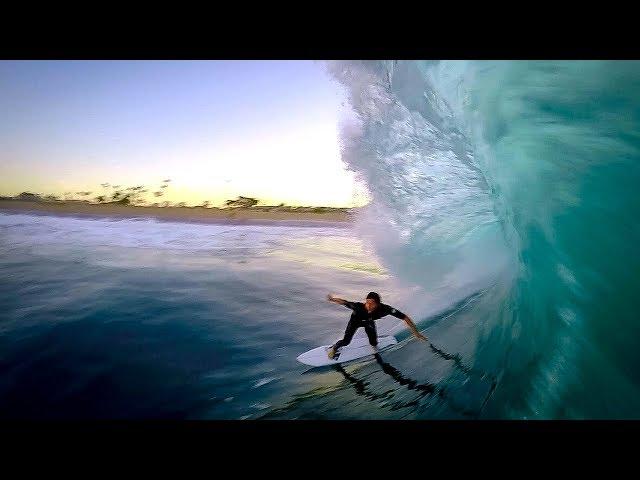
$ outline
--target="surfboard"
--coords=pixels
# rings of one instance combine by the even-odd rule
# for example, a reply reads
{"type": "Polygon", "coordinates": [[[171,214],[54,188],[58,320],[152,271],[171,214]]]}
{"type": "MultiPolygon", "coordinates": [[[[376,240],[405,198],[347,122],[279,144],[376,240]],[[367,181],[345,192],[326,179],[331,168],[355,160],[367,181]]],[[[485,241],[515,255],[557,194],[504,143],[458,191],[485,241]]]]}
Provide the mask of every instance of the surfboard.
{"type": "MultiPolygon", "coordinates": [[[[297,361],[306,365],[316,367],[339,364],[359,359],[377,353],[369,343],[368,338],[363,338],[353,338],[350,344],[338,350],[338,355],[332,359],[328,359],[327,352],[331,345],[324,345],[305,352],[297,357],[297,361]]],[[[378,339],[378,352],[393,345],[398,343],[394,336],[380,336],[378,339]]]]}

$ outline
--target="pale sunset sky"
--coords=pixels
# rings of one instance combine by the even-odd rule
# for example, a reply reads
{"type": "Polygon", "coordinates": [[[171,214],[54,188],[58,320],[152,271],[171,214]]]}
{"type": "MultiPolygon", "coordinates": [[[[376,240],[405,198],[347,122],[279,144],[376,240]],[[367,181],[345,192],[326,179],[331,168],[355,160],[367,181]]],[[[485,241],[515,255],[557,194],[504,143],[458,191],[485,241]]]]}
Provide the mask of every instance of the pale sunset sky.
{"type": "Polygon", "coordinates": [[[316,205],[342,207],[364,204],[367,200],[366,189],[341,162],[338,131],[341,116],[347,108],[343,91],[327,74],[322,62],[304,61],[0,61],[0,195],[15,195],[24,191],[62,196],[66,192],[91,191],[90,199],[103,193],[102,183],[125,186],[143,185],[150,191],[158,190],[164,179],[172,179],[166,195],[150,201],[170,201],[198,205],[208,199],[214,206],[241,195],[259,198],[261,204],[316,205]]]}

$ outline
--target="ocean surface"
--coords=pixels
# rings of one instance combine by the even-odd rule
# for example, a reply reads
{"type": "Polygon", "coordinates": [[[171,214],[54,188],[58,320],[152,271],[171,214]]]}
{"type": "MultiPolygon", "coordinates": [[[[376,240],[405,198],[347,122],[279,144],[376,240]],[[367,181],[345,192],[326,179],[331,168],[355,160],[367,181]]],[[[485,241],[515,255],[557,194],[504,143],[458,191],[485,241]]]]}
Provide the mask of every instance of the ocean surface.
{"type": "MultiPolygon", "coordinates": [[[[343,369],[311,371],[294,358],[310,348],[339,339],[351,311],[326,301],[327,292],[360,301],[371,289],[381,292],[384,301],[413,314],[412,299],[418,289],[401,284],[391,277],[349,228],[208,225],[162,222],[147,219],[107,220],[0,213],[0,266],[3,280],[0,286],[0,415],[4,418],[166,418],[194,419],[301,418],[390,418],[421,415],[415,400],[440,403],[442,414],[452,408],[430,390],[432,385],[463,384],[471,379],[446,353],[412,341],[396,317],[379,320],[379,333],[393,331],[402,341],[395,351],[343,369]]],[[[463,328],[463,314],[454,322],[431,318],[429,332],[442,322],[449,328],[463,328]]],[[[444,332],[437,345],[446,346],[444,332]]]]}
{"type": "Polygon", "coordinates": [[[109,220],[0,213],[0,418],[338,419],[640,419],[640,225],[640,62],[328,62],[328,74],[344,87],[351,111],[341,126],[342,160],[367,184],[372,200],[351,225],[316,227],[186,224],[141,219],[109,220]],[[400,344],[376,357],[338,368],[309,369],[295,361],[298,354],[341,337],[350,310],[325,301],[328,293],[360,302],[371,289],[380,292],[383,301],[409,314],[431,342],[415,341],[397,318],[387,317],[378,322],[378,332],[395,334],[400,344]]]}

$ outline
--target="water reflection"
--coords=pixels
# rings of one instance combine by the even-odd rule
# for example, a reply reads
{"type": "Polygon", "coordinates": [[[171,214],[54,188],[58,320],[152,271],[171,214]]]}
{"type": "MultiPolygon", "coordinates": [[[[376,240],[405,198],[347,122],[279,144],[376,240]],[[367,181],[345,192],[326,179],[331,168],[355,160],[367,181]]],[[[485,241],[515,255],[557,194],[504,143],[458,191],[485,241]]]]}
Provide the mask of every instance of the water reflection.
{"type": "MultiPolygon", "coordinates": [[[[487,380],[491,382],[488,391],[479,408],[470,408],[463,405],[454,397],[453,390],[444,385],[440,385],[430,382],[420,382],[406,375],[383,358],[381,354],[377,352],[373,357],[380,368],[368,373],[350,372],[342,365],[333,365],[323,368],[316,368],[308,370],[302,373],[308,375],[314,373],[319,376],[326,375],[327,371],[338,372],[358,396],[374,402],[384,402],[384,406],[392,411],[403,409],[409,409],[407,416],[418,409],[422,410],[425,398],[436,398],[444,402],[454,413],[467,418],[478,418],[496,387],[497,383],[495,376],[470,367],[463,363],[459,354],[451,354],[429,343],[430,350],[441,358],[453,362],[454,368],[460,371],[468,378],[474,377],[483,381],[487,380]],[[380,372],[392,379],[400,387],[377,391],[373,388],[367,378],[374,377],[380,372]],[[390,401],[393,396],[400,391],[401,387],[418,394],[410,401],[390,401]]],[[[316,411],[309,412],[302,408],[304,402],[320,398],[327,399],[340,391],[340,382],[331,384],[315,388],[306,393],[296,396],[283,407],[272,410],[262,418],[272,418],[300,410],[301,416],[295,418],[325,418],[316,411]]]]}

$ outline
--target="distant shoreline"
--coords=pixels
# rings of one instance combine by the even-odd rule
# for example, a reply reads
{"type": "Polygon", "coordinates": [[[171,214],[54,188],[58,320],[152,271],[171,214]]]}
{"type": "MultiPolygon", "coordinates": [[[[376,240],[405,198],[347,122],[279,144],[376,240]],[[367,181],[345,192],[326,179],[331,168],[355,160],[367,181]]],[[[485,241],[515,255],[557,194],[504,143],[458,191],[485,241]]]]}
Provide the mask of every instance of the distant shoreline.
{"type": "Polygon", "coordinates": [[[253,207],[241,208],[167,207],[135,206],[110,203],[98,204],[76,201],[58,201],[52,202],[9,199],[0,199],[0,213],[25,213],[37,215],[66,216],[82,218],[147,218],[168,222],[241,225],[259,225],[321,227],[348,227],[356,209],[318,208],[315,213],[312,208],[296,209],[289,207],[253,207]]]}

